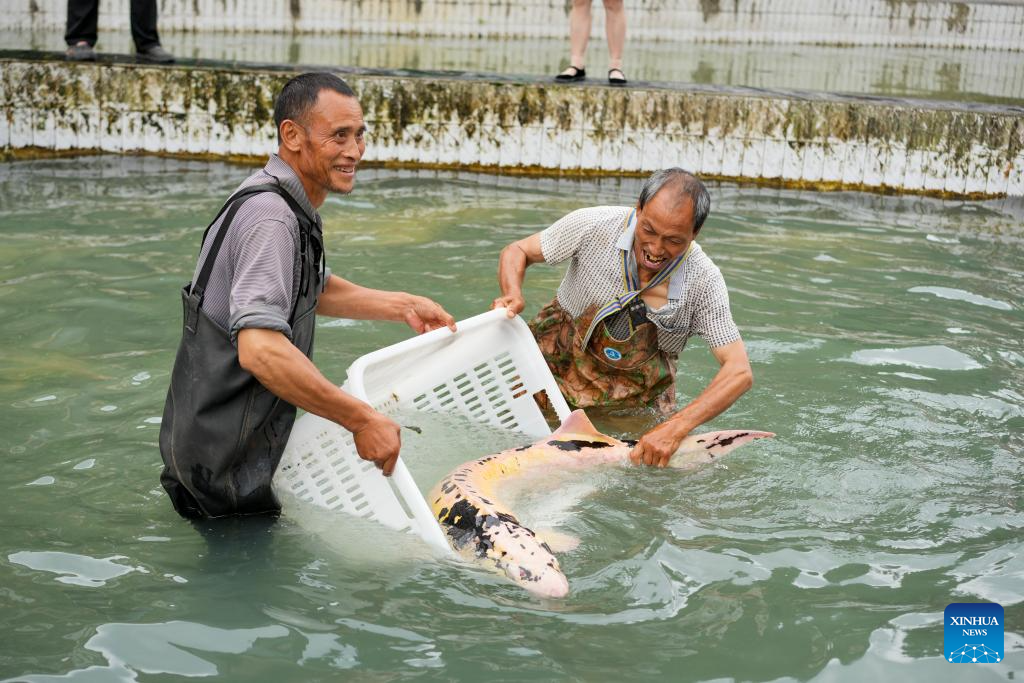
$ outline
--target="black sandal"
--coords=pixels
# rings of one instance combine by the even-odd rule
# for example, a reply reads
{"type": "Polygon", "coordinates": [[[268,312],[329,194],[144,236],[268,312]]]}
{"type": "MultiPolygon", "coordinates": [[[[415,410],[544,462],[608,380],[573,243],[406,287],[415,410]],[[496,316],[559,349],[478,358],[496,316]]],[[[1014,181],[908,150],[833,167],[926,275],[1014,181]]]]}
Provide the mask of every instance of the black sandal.
{"type": "Polygon", "coordinates": [[[608,70],[608,81],[610,85],[617,86],[623,86],[627,84],[627,80],[624,75],[624,72],[619,68],[613,68],[608,70]],[[618,72],[622,77],[612,77],[612,72],[618,72]]]}
{"type": "Polygon", "coordinates": [[[586,76],[585,68],[578,68],[574,66],[569,66],[564,72],[555,76],[555,81],[560,82],[573,82],[585,80],[586,76]],[[567,73],[570,71],[571,69],[571,73],[567,73]]]}

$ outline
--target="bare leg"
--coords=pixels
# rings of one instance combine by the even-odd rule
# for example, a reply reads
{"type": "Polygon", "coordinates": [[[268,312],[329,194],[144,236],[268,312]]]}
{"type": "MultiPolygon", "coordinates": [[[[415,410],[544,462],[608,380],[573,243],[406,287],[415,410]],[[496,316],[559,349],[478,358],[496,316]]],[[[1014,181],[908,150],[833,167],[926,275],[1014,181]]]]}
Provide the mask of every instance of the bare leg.
{"type": "Polygon", "coordinates": [[[591,28],[591,0],[574,0],[570,13],[570,64],[581,70],[585,65],[585,56],[591,28]]]}
{"type": "Polygon", "coordinates": [[[623,0],[604,0],[604,5],[606,17],[606,33],[609,50],[609,69],[621,69],[626,35],[626,17],[624,9],[623,0]]]}

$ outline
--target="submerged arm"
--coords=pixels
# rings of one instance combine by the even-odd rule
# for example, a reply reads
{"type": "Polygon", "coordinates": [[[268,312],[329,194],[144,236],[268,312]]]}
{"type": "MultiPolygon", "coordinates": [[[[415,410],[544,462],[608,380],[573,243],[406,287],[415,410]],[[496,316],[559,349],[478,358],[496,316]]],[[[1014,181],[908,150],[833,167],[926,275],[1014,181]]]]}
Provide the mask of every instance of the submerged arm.
{"type": "Polygon", "coordinates": [[[696,427],[718,416],[727,409],[753,385],[753,378],[746,350],[742,339],[711,350],[721,368],[705,389],[692,401],[680,411],[642,436],[629,456],[633,462],[664,467],[687,435],[696,427]]]}

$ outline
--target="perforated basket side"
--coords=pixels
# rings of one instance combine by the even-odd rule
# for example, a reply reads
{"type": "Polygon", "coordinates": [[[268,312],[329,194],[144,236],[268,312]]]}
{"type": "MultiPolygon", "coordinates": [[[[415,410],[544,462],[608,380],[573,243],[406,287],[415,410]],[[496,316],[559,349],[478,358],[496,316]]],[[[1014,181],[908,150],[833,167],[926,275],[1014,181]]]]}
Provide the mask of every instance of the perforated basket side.
{"type": "Polygon", "coordinates": [[[534,434],[544,434],[547,430],[547,425],[535,403],[526,375],[511,352],[505,351],[413,396],[410,402],[415,409],[439,412],[459,412],[477,422],[490,424],[498,428],[534,434]]]}
{"type": "Polygon", "coordinates": [[[314,415],[306,414],[297,420],[275,477],[275,486],[283,486],[300,500],[331,510],[341,510],[361,517],[373,519],[395,529],[404,530],[413,527],[413,522],[389,484],[372,463],[359,458],[351,434],[334,423],[314,415]]]}
{"type": "MultiPolygon", "coordinates": [[[[543,390],[561,419],[570,412],[526,324],[518,317],[509,320],[501,308],[458,323],[460,332],[453,334],[446,329],[436,330],[361,357],[350,366],[344,389],[384,413],[408,406],[423,410],[461,413],[475,421],[542,437],[550,431],[533,397],[543,390]]],[[[446,539],[401,457],[391,478],[383,478],[372,464],[359,459],[350,433],[331,422],[307,413],[296,422],[273,485],[286,488],[303,501],[377,520],[396,529],[414,531],[436,548],[450,552],[446,539]]]]}
{"type": "Polygon", "coordinates": [[[453,336],[444,329],[359,358],[349,369],[348,382],[355,394],[364,396],[372,403],[383,401],[422,410],[460,413],[475,421],[536,436],[546,435],[551,431],[533,397],[537,392],[544,392],[560,418],[567,417],[569,410],[526,324],[518,317],[509,320],[502,309],[459,322],[459,332],[453,336]]]}

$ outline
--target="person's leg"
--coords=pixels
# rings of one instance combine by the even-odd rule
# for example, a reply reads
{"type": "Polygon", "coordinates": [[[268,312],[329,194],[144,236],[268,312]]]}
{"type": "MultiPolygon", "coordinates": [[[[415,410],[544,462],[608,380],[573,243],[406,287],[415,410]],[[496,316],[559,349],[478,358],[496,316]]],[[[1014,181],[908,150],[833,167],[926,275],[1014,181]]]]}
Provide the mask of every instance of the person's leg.
{"type": "Polygon", "coordinates": [[[626,32],[626,19],[623,0],[604,0],[604,4],[606,19],[606,33],[609,51],[609,68],[608,79],[610,84],[621,86],[626,84],[626,79],[622,69],[622,64],[626,32]]]}
{"type": "Polygon", "coordinates": [[[570,64],[581,69],[585,67],[585,58],[591,27],[591,0],[573,0],[573,5],[570,14],[570,64]]]}
{"type": "Polygon", "coordinates": [[[585,56],[591,28],[591,0],[573,0],[569,16],[570,32],[570,67],[560,74],[562,78],[574,76],[582,73],[585,65],[585,56]]]}
{"type": "Polygon", "coordinates": [[[621,69],[626,35],[626,19],[623,0],[604,0],[604,5],[606,17],[606,33],[609,51],[609,69],[621,69]]]}
{"type": "Polygon", "coordinates": [[[157,0],[131,0],[130,7],[130,14],[131,32],[137,52],[143,52],[155,46],[160,44],[157,28],[157,0]]]}
{"type": "Polygon", "coordinates": [[[84,42],[91,46],[95,46],[97,39],[98,0],[68,0],[67,8],[66,31],[64,37],[67,45],[72,46],[84,42]]]}

